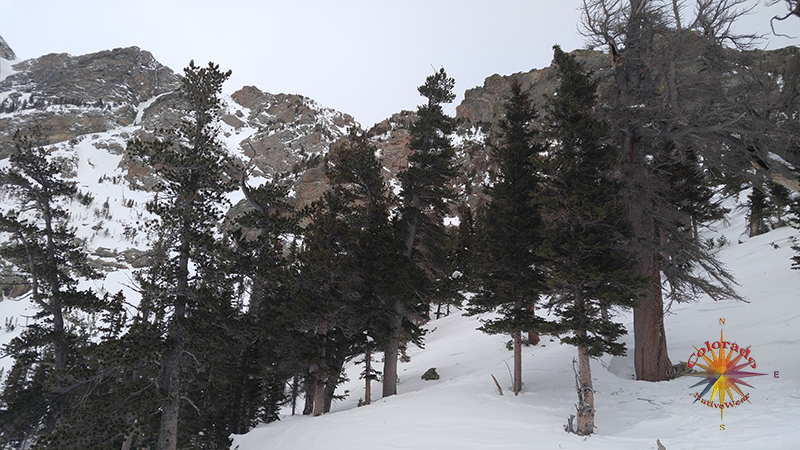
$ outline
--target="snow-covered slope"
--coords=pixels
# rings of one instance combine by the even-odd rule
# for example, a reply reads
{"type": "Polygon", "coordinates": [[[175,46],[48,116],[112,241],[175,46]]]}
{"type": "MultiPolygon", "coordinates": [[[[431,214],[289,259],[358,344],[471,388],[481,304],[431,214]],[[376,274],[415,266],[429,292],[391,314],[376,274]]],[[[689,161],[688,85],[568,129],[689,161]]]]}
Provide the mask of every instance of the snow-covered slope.
{"type": "MultiPolygon", "coordinates": [[[[631,380],[633,357],[593,360],[593,375],[596,392],[596,434],[587,438],[565,433],[564,426],[577,400],[571,362],[577,351],[545,337],[540,345],[524,349],[524,392],[516,397],[509,393],[512,355],[505,347],[506,336],[487,336],[475,330],[479,320],[457,314],[429,323],[425,349],[409,348],[411,362],[401,364],[399,395],[381,401],[379,386],[373,386],[373,405],[355,407],[364,393],[363,381],[357,379],[360,366],[348,366],[349,381],[338,392],[350,391],[347,399],[335,405],[332,412],[321,417],[285,416],[281,421],[259,427],[244,436],[234,436],[234,448],[246,450],[443,449],[657,449],[657,438],[667,450],[741,448],[791,449],[800,446],[800,428],[797,421],[800,411],[800,339],[798,335],[800,312],[796,305],[800,284],[800,272],[790,270],[790,238],[798,232],[786,227],[738,244],[737,236],[745,227],[742,213],[732,216],[729,228],[719,231],[733,241],[718,254],[741,282],[741,291],[751,303],[701,301],[673,307],[665,322],[672,362],[685,361],[704,342],[719,340],[722,329],[726,340],[750,347],[758,372],[768,374],[747,379],[750,402],[727,410],[722,421],[718,410],[703,405],[691,396],[699,388],[689,389],[699,379],[685,376],[668,382],[650,383],[631,380]],[[419,378],[429,367],[435,367],[442,378],[437,381],[423,381],[419,378]],[[502,397],[497,392],[490,374],[494,374],[506,392],[502,397]]],[[[632,316],[626,313],[618,318],[632,329],[632,316]]],[[[628,348],[632,347],[632,337],[627,336],[628,348]]]]}

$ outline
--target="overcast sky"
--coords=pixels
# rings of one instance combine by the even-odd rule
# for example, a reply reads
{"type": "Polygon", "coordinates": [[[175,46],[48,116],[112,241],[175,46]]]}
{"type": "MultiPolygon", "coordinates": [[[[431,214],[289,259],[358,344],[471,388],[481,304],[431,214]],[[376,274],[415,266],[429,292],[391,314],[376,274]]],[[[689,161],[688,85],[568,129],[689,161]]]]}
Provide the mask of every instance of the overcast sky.
{"type": "MultiPolygon", "coordinates": [[[[485,78],[496,73],[505,75],[550,65],[553,44],[560,44],[565,51],[585,46],[577,30],[580,0],[317,0],[191,0],[0,0],[0,33],[21,60],[52,53],[84,54],[119,47],[136,46],[149,51],[163,64],[180,73],[192,58],[201,66],[211,60],[234,73],[224,88],[227,94],[249,84],[268,92],[302,94],[322,104],[352,115],[366,127],[402,109],[412,110],[422,101],[416,89],[435,68],[443,67],[456,81],[457,98],[449,112],[463,99],[464,90],[483,84],[485,78]]],[[[743,31],[769,33],[769,17],[785,12],[783,1],[771,8],[763,6],[742,24],[743,31]]],[[[778,28],[783,33],[800,36],[800,19],[791,18],[778,28]]],[[[766,44],[773,48],[800,44],[800,39],[773,38],[766,44]]]]}

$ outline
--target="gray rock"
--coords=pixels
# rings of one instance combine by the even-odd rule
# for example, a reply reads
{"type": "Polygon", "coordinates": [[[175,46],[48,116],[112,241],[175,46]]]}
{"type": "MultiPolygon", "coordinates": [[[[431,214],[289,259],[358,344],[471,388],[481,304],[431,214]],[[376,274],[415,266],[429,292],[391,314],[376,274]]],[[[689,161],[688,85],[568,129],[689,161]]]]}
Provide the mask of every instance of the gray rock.
{"type": "Polygon", "coordinates": [[[16,60],[16,55],[8,44],[1,35],[0,38],[0,58],[12,61],[16,60]]]}
{"type": "Polygon", "coordinates": [[[421,377],[421,379],[426,381],[433,380],[439,380],[440,378],[439,374],[437,373],[435,368],[429,368],[421,377]]]}

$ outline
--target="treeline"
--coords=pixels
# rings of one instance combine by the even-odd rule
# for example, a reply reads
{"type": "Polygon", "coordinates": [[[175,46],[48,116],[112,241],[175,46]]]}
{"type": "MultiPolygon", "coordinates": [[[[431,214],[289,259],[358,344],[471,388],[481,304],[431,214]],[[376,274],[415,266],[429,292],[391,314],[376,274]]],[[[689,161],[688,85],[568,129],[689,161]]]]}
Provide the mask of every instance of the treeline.
{"type": "Polygon", "coordinates": [[[399,174],[398,194],[389,189],[370,138],[353,130],[331,147],[323,163],[331,187],[323,198],[298,212],[289,207],[287,187],[271,183],[250,187],[247,170],[229,157],[216,129],[222,84],[230,76],[215,65],[186,67],[181,88],[185,119],[153,140],[133,139],[127,146],[128,155],[152,167],[161,181],[146,208],[155,218],[146,225],[154,237],[148,267],[136,273],[137,303],[120,294],[103,296],[78,289],[78,281],[99,276],[87,263],[86,251],[78,246],[61,201],[78,195],[75,182],[65,181],[34,133],[15,135],[16,150],[0,179],[19,207],[0,216],[0,230],[10,237],[1,254],[29,276],[32,300],[39,308],[35,322],[3,350],[15,360],[0,395],[0,439],[7,448],[229,448],[231,433],[245,433],[257,423],[277,420],[281,407],[315,416],[329,411],[348,359],[364,363],[365,405],[371,402],[372,381],[380,381],[383,397],[397,394],[397,365],[406,344],[424,342],[423,323],[450,305],[466,306],[467,313],[497,312],[481,329],[513,336],[515,394],[522,390],[521,347],[547,332],[576,347],[577,422],[572,431],[584,435],[593,433],[594,409],[590,357],[627,351],[618,338],[628,331],[612,320],[615,311],[633,307],[636,378],[655,382],[673,376],[663,325],[664,300],[687,301],[704,294],[714,299],[739,298],[734,281],[698,233],[704,223],[724,216],[719,196],[752,187],[750,223],[767,225],[769,213],[783,221],[794,200],[770,182],[793,186],[770,152],[791,163],[796,159],[796,106],[771,79],[779,75],[722,46],[738,13],[720,1],[688,22],[680,9],[658,8],[643,0],[613,3],[595,0],[584,3],[584,31],[611,50],[613,74],[601,77],[587,71],[574,57],[554,47],[554,61],[560,84],[542,111],[535,111],[525,87],[514,80],[501,120],[486,141],[494,168],[481,207],[469,209],[453,185],[458,170],[451,139],[457,123],[441,107],[454,99],[454,81],[441,68],[418,88],[424,100],[410,129],[408,168],[399,174]],[[223,231],[228,193],[240,188],[252,208],[223,231]],[[457,227],[444,227],[444,218],[458,215],[457,227]]]}

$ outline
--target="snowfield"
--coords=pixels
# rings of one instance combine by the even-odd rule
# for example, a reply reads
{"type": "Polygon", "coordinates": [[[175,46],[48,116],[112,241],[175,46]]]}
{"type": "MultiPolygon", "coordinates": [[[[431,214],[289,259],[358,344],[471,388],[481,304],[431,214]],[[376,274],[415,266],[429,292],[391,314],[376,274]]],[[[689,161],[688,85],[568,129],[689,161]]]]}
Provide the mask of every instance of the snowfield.
{"type": "MultiPolygon", "coordinates": [[[[592,362],[596,407],[596,433],[588,438],[566,433],[564,427],[577,399],[571,363],[578,351],[544,336],[540,345],[524,348],[524,388],[517,398],[510,391],[511,381],[508,366],[513,365],[512,352],[504,348],[508,337],[486,335],[476,330],[480,319],[456,313],[429,323],[424,349],[409,347],[410,363],[400,363],[399,395],[381,400],[379,384],[373,384],[373,404],[356,407],[364,392],[364,381],[357,378],[362,366],[348,365],[348,381],[336,393],[349,392],[348,399],[334,404],[332,412],[321,417],[291,416],[289,409],[279,422],[260,426],[245,435],[234,436],[233,449],[246,450],[458,449],[462,450],[511,449],[658,449],[657,440],[668,450],[689,449],[800,449],[800,337],[800,309],[797,305],[797,294],[800,290],[800,272],[791,269],[790,239],[798,230],[783,228],[737,243],[745,222],[741,211],[730,218],[730,225],[722,230],[733,243],[721,249],[719,255],[741,284],[741,292],[750,302],[715,302],[705,297],[697,303],[674,305],[665,320],[670,357],[674,364],[685,360],[705,342],[719,340],[722,330],[726,340],[750,349],[757,366],[753,371],[767,375],[745,379],[753,388],[743,387],[750,400],[723,413],[694,401],[693,394],[703,387],[690,389],[700,378],[686,377],[658,383],[633,381],[633,357],[607,357],[592,362]],[[439,381],[422,381],[419,376],[434,366],[441,377],[439,381]],[[505,391],[500,396],[490,375],[494,374],[505,391]]],[[[617,317],[632,330],[632,314],[624,313],[617,317]]],[[[625,340],[631,350],[632,335],[625,340]]]]}
{"type": "MultiPolygon", "coordinates": [[[[602,449],[658,449],[657,440],[667,449],[800,449],[800,337],[800,310],[796,294],[800,291],[800,272],[791,270],[791,238],[799,233],[788,226],[751,239],[745,237],[744,211],[736,211],[710,238],[726,235],[730,243],[719,250],[719,256],[741,283],[740,293],[750,302],[714,302],[706,297],[695,303],[673,305],[665,320],[671,362],[685,361],[704,342],[719,340],[721,330],[727,340],[749,348],[762,376],[745,379],[753,388],[744,388],[751,401],[725,411],[723,420],[718,410],[694,402],[692,385],[699,379],[687,377],[659,383],[633,381],[632,357],[604,357],[592,363],[596,402],[596,434],[585,438],[563,431],[577,398],[571,362],[578,350],[545,335],[538,346],[524,348],[524,385],[522,394],[516,397],[510,392],[512,352],[505,348],[509,337],[480,333],[480,317],[465,317],[459,312],[428,324],[425,348],[409,347],[410,362],[400,364],[399,395],[380,400],[380,383],[373,383],[373,404],[357,408],[364,395],[364,381],[357,378],[362,366],[347,365],[348,381],[336,391],[348,397],[334,404],[332,412],[321,417],[293,416],[287,407],[281,421],[260,426],[245,435],[233,436],[232,448],[240,450],[369,450],[602,449]],[[438,381],[422,381],[419,376],[434,366],[441,377],[438,381]],[[491,375],[495,375],[505,393],[499,396],[491,375]]],[[[79,236],[85,239],[91,253],[98,248],[146,248],[145,235],[126,236],[124,227],[146,219],[141,206],[151,196],[141,191],[132,191],[122,179],[121,157],[95,148],[94,143],[103,141],[125,143],[119,134],[105,133],[81,139],[72,151],[63,148],[64,156],[75,155],[80,189],[97,194],[93,205],[82,209],[75,203],[74,215],[79,236]],[[140,205],[133,209],[124,202],[140,205]]],[[[0,347],[19,334],[33,311],[27,300],[6,299],[0,302],[0,347]]],[[[123,290],[132,302],[138,297],[131,287],[130,269],[109,273],[106,279],[82,284],[101,293],[123,290]]],[[[616,318],[632,330],[632,315],[622,311],[616,318]]],[[[3,357],[0,368],[8,370],[13,362],[3,357]]],[[[231,131],[231,142],[244,138],[231,131]]],[[[629,349],[633,348],[632,336],[625,337],[629,349]]]]}

